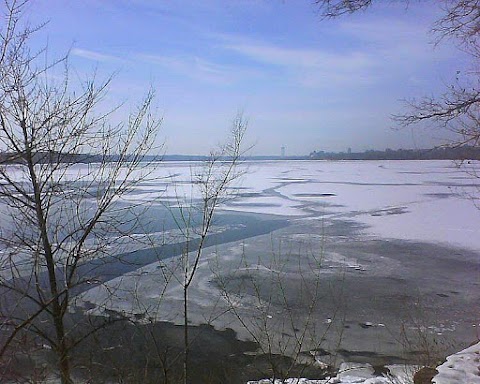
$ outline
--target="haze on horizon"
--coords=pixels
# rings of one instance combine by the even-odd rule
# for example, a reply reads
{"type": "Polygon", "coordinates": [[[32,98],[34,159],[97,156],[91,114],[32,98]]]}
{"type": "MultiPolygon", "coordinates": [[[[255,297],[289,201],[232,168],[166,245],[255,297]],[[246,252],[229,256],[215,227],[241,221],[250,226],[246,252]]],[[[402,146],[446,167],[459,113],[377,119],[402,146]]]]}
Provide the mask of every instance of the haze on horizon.
{"type": "Polygon", "coordinates": [[[434,37],[429,31],[440,10],[433,2],[411,3],[407,10],[404,5],[387,2],[366,12],[334,20],[321,20],[311,1],[249,0],[222,1],[218,0],[159,2],[144,0],[70,1],[51,0],[31,2],[28,17],[33,24],[48,21],[40,36],[48,36],[48,58],[60,57],[70,49],[70,63],[77,79],[84,79],[94,72],[100,81],[115,73],[113,83],[105,101],[108,105],[137,101],[151,86],[156,90],[158,113],[164,117],[162,132],[167,154],[204,154],[225,136],[232,120],[240,109],[249,120],[248,144],[255,144],[251,154],[280,154],[281,147],[286,146],[286,155],[305,155],[314,150],[337,151],[393,148],[425,148],[440,144],[449,137],[441,130],[417,128],[396,130],[390,116],[403,110],[402,99],[441,94],[444,84],[450,84],[458,73],[468,70],[467,58],[447,42],[434,46],[434,37]]]}

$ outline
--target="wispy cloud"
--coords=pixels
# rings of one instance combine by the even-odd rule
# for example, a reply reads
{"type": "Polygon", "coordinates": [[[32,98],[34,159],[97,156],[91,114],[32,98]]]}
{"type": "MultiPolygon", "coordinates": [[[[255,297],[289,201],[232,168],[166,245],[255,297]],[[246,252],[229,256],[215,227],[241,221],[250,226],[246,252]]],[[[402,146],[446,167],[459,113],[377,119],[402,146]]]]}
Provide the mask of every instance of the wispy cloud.
{"type": "Polygon", "coordinates": [[[371,59],[365,54],[361,52],[353,52],[345,54],[331,53],[315,49],[308,49],[286,48],[270,44],[252,43],[241,43],[237,44],[226,45],[226,47],[237,52],[250,57],[255,60],[274,65],[293,68],[298,67],[309,69],[320,69],[326,67],[335,67],[339,70],[346,71],[358,70],[359,68],[370,67],[373,63],[371,59]]]}
{"type": "Polygon", "coordinates": [[[125,59],[119,57],[90,50],[77,48],[73,48],[71,52],[72,55],[84,58],[90,60],[100,62],[119,62],[124,60],[125,59]]]}
{"type": "Polygon", "coordinates": [[[417,63],[421,60],[428,60],[450,58],[454,54],[454,50],[452,46],[447,44],[437,45],[433,44],[435,40],[434,36],[425,25],[425,23],[415,23],[398,20],[376,18],[375,22],[359,22],[350,21],[342,22],[339,26],[339,32],[354,38],[355,40],[365,43],[365,50],[375,50],[377,55],[382,55],[387,58],[398,60],[410,60],[414,56],[417,63]]]}
{"type": "Polygon", "coordinates": [[[315,48],[297,48],[285,47],[271,43],[250,41],[235,37],[226,39],[223,48],[233,51],[249,59],[284,71],[289,77],[299,85],[311,87],[315,87],[334,82],[338,85],[347,82],[352,85],[373,82],[375,78],[373,69],[379,64],[369,53],[358,51],[342,52],[332,52],[325,49],[315,48]]]}
{"type": "Polygon", "coordinates": [[[250,69],[239,66],[227,64],[222,64],[196,56],[191,55],[173,56],[169,56],[150,54],[137,54],[134,59],[153,64],[159,65],[178,74],[203,82],[227,85],[239,81],[243,78],[259,75],[255,71],[250,69]]]}

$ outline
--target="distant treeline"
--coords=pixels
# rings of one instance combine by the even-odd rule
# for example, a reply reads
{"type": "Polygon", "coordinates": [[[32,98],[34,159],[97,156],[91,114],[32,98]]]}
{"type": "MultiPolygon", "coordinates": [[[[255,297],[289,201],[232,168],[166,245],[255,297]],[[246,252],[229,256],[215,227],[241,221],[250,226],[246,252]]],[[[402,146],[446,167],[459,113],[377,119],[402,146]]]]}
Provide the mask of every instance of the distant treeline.
{"type": "MultiPolygon", "coordinates": [[[[459,147],[445,147],[429,149],[400,149],[396,150],[386,149],[385,151],[373,150],[369,150],[362,152],[336,152],[314,151],[308,156],[276,156],[272,155],[260,156],[246,156],[241,158],[245,160],[303,160],[307,159],[320,160],[438,160],[480,160],[480,147],[461,146],[459,147]]],[[[117,155],[111,155],[105,156],[93,154],[75,154],[52,152],[38,152],[33,155],[33,160],[35,164],[62,163],[94,163],[116,161],[119,159],[117,155]]],[[[209,156],[194,155],[150,155],[142,157],[142,161],[205,161],[209,156]]],[[[0,152],[0,164],[26,164],[25,157],[20,153],[0,152]]],[[[128,155],[125,160],[129,161],[128,155]]]]}
{"type": "MultiPolygon", "coordinates": [[[[113,162],[119,160],[119,155],[113,155],[81,154],[76,154],[53,152],[38,152],[33,154],[33,162],[36,164],[61,163],[86,163],[113,162]]],[[[154,161],[204,161],[209,159],[209,156],[195,155],[147,155],[142,157],[141,161],[149,162],[154,161]]],[[[26,158],[22,153],[0,152],[0,164],[26,164],[26,158]]],[[[124,160],[127,161],[133,160],[133,157],[127,155],[124,160]]],[[[272,157],[265,156],[265,158],[270,158],[272,157]]],[[[303,158],[307,158],[305,155],[303,158]]],[[[250,159],[249,157],[244,159],[250,159]]]]}
{"type": "MultiPolygon", "coordinates": [[[[116,155],[110,155],[106,156],[91,154],[75,154],[52,152],[38,152],[33,155],[33,162],[37,164],[60,163],[93,163],[118,161],[119,157],[116,155]]],[[[209,159],[209,156],[195,155],[147,155],[141,159],[146,162],[156,161],[204,161],[209,159]]],[[[0,164],[26,164],[25,156],[20,153],[0,152],[0,164]]],[[[301,160],[308,159],[308,156],[291,156],[287,157],[268,155],[263,156],[244,156],[241,160],[301,160]]],[[[124,160],[129,161],[129,156],[124,160]]],[[[227,156],[224,160],[229,160],[227,156]]]]}
{"type": "MultiPolygon", "coordinates": [[[[50,151],[52,152],[37,152],[32,155],[32,159],[35,164],[48,163],[57,163],[61,162],[76,163],[85,163],[97,161],[100,159],[96,156],[85,154],[69,154],[56,152],[50,151]]],[[[0,152],[0,163],[5,164],[26,164],[26,155],[22,153],[0,152]]]]}
{"type": "MultiPolygon", "coordinates": [[[[62,163],[92,163],[117,161],[120,157],[117,155],[106,155],[108,156],[92,154],[76,154],[64,153],[49,151],[51,152],[37,152],[33,154],[32,159],[35,164],[62,163]]],[[[23,153],[0,152],[0,164],[26,164],[26,157],[23,153]]],[[[148,161],[162,160],[162,156],[147,156],[141,160],[148,161]]],[[[127,154],[126,161],[130,160],[127,154]]]]}
{"type": "Polygon", "coordinates": [[[400,149],[396,150],[388,149],[384,151],[374,150],[368,150],[364,152],[339,152],[339,153],[319,151],[315,151],[310,154],[310,159],[327,160],[480,160],[480,148],[469,146],[461,146],[457,147],[442,147],[430,149],[400,149]]]}

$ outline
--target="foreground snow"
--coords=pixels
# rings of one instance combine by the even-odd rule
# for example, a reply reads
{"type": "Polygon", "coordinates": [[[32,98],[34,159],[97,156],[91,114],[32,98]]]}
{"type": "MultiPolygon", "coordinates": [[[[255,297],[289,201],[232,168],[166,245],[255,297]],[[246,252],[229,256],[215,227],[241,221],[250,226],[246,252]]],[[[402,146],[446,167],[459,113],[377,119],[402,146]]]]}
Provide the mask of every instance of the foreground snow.
{"type": "Polygon", "coordinates": [[[439,372],[433,380],[433,384],[454,384],[459,383],[480,384],[480,342],[455,354],[448,357],[446,362],[438,367],[437,368],[438,372],[439,372]]]}
{"type": "Polygon", "coordinates": [[[265,379],[257,381],[250,381],[246,384],[409,384],[413,382],[412,378],[416,368],[412,366],[394,365],[390,365],[386,367],[391,372],[387,375],[381,376],[374,376],[374,370],[370,364],[348,363],[342,363],[339,369],[339,373],[334,377],[324,379],[314,380],[303,378],[290,378],[283,381],[279,379],[274,380],[270,379],[265,379]]]}
{"type": "MultiPolygon", "coordinates": [[[[373,375],[373,368],[368,364],[343,363],[340,367],[339,372],[335,377],[319,380],[311,380],[303,378],[290,378],[284,381],[280,380],[265,379],[257,381],[249,381],[248,384],[356,384],[408,384],[413,383],[413,375],[416,367],[395,365],[387,366],[391,374],[381,377],[373,375]]],[[[463,350],[448,357],[445,363],[437,367],[438,374],[433,379],[432,384],[480,384],[480,342],[470,347],[463,350]]]]}

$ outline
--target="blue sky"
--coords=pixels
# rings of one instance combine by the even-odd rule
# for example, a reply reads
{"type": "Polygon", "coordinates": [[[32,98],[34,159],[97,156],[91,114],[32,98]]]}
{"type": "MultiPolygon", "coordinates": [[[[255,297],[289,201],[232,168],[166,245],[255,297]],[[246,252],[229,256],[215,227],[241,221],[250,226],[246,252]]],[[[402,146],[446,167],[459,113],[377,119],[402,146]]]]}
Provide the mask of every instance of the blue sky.
{"type": "Polygon", "coordinates": [[[457,70],[464,71],[467,67],[466,59],[450,44],[434,47],[429,29],[441,10],[431,2],[412,3],[409,8],[386,2],[366,12],[333,20],[321,20],[310,0],[188,0],[180,1],[112,0],[37,0],[30,4],[29,17],[33,22],[50,21],[36,38],[47,38],[49,55],[55,58],[70,49],[70,61],[78,78],[84,78],[94,71],[100,80],[116,73],[106,102],[111,105],[124,101],[127,108],[139,100],[152,85],[156,89],[158,113],[164,118],[160,140],[165,140],[167,153],[203,154],[226,136],[231,122],[240,109],[249,120],[247,144],[254,144],[251,154],[279,154],[281,146],[285,146],[287,155],[307,154],[314,150],[344,151],[350,146],[355,152],[369,149],[426,147],[440,143],[446,136],[445,132],[423,127],[395,130],[389,115],[403,111],[401,99],[440,94],[444,85],[452,82],[457,70]]]}

